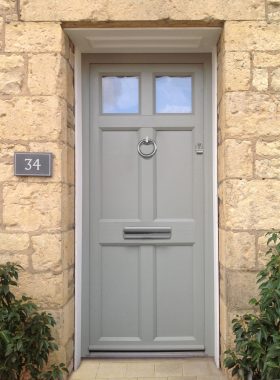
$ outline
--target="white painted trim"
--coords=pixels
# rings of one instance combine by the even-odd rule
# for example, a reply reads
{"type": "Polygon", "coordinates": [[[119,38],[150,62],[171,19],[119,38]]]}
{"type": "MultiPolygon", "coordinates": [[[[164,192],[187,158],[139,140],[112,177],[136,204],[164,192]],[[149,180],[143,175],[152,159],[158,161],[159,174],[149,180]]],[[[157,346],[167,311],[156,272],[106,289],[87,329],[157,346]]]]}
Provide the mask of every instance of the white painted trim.
{"type": "Polygon", "coordinates": [[[83,244],[82,233],[83,229],[82,222],[82,195],[83,191],[82,186],[83,182],[82,171],[83,167],[82,162],[82,87],[81,78],[82,74],[81,59],[81,53],[75,46],[75,67],[74,71],[75,85],[75,331],[74,354],[74,367],[75,371],[79,367],[81,360],[81,312],[82,276],[82,242],[83,244]]]}
{"type": "MultiPolygon", "coordinates": [[[[82,285],[82,210],[82,195],[83,191],[82,186],[82,149],[82,90],[81,79],[82,75],[81,58],[81,53],[75,45],[75,161],[76,173],[75,192],[75,333],[74,356],[74,366],[75,370],[79,367],[81,359],[81,301],[82,295],[81,291],[82,285]]],[[[214,275],[215,319],[215,363],[219,368],[220,354],[219,321],[219,281],[218,258],[218,208],[217,185],[217,56],[217,51],[215,46],[212,50],[212,118],[213,164],[213,177],[215,180],[213,182],[213,215],[214,237],[214,275]]]]}
{"type": "Polygon", "coordinates": [[[220,338],[219,329],[220,331],[219,322],[219,268],[218,245],[218,189],[217,185],[218,179],[218,163],[217,140],[217,132],[218,128],[217,121],[217,49],[215,46],[212,51],[212,145],[212,157],[213,189],[213,230],[214,268],[214,322],[215,320],[214,332],[215,356],[214,356],[216,365],[219,369],[220,365],[220,338]]]}

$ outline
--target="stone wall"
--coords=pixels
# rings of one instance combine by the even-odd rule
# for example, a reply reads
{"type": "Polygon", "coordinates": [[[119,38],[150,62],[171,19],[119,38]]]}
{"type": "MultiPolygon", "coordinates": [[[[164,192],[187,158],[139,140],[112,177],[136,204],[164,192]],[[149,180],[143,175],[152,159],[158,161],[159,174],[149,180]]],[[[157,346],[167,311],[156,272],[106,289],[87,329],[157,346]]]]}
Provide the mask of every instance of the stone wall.
{"type": "Polygon", "coordinates": [[[0,168],[0,195],[3,205],[0,215],[0,261],[17,260],[25,269],[21,282],[21,290],[33,295],[43,307],[53,312],[59,321],[58,337],[61,347],[60,356],[70,367],[73,353],[73,330],[74,198],[73,47],[63,32],[63,26],[175,26],[224,26],[218,49],[219,191],[221,325],[221,351],[232,343],[230,324],[233,314],[247,310],[247,301],[255,292],[255,273],[263,265],[264,233],[270,228],[280,228],[279,195],[280,191],[280,94],[280,0],[199,0],[195,1],[179,0],[73,0],[0,0],[0,121],[1,145],[0,168]],[[54,151],[54,176],[50,179],[14,178],[12,161],[14,151],[54,151]]]}
{"type": "Polygon", "coordinates": [[[74,124],[73,109],[74,105],[73,84],[73,48],[63,32],[59,23],[24,23],[18,21],[18,5],[16,1],[0,0],[0,7],[0,142],[0,194],[2,206],[0,216],[0,262],[15,261],[22,265],[24,269],[20,277],[20,290],[35,298],[43,308],[52,312],[58,323],[56,334],[61,347],[57,359],[66,362],[72,369],[74,322],[74,193],[74,124]],[[54,172],[51,178],[34,177],[26,178],[13,176],[13,155],[15,151],[54,152],[54,172]]]}

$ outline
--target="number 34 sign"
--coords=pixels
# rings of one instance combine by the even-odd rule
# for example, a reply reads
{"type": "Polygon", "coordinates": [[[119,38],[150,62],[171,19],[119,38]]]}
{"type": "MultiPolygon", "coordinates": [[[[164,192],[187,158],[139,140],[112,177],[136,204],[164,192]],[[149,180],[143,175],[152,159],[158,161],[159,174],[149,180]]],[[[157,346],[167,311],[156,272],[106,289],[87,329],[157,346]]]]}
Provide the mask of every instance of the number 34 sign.
{"type": "Polygon", "coordinates": [[[18,152],[14,154],[14,172],[15,176],[52,176],[52,153],[36,153],[18,152]]]}

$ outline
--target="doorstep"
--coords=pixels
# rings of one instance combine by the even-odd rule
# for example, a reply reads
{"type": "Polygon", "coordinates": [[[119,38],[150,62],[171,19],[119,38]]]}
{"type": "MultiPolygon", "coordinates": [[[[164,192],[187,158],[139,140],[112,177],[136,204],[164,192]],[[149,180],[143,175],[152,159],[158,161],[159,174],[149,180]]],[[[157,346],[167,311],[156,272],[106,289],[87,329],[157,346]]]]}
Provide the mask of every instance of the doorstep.
{"type": "Polygon", "coordinates": [[[81,364],[78,370],[70,376],[70,380],[121,380],[169,380],[225,380],[226,378],[221,371],[217,369],[212,358],[207,358],[161,359],[156,359],[84,359],[81,364]]]}

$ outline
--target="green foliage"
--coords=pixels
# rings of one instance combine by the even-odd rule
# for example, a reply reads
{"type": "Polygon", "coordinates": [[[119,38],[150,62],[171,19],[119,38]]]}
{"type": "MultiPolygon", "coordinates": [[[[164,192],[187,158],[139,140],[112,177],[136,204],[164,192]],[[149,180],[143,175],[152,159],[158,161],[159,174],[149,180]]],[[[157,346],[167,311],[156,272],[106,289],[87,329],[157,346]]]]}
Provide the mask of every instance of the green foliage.
{"type": "Polygon", "coordinates": [[[23,296],[17,300],[10,287],[18,287],[18,273],[21,268],[18,264],[8,263],[4,265],[0,265],[0,380],[18,380],[22,379],[51,380],[63,379],[63,373],[68,372],[64,364],[54,365],[47,371],[43,370],[47,363],[49,354],[59,349],[58,348],[51,333],[51,328],[55,325],[55,321],[51,314],[44,312],[40,312],[37,305],[33,303],[31,298],[23,296]]]}
{"type": "Polygon", "coordinates": [[[269,248],[267,252],[268,261],[264,269],[259,272],[257,276],[257,282],[259,285],[259,299],[252,298],[249,303],[257,309],[256,314],[247,313],[242,316],[238,316],[232,321],[233,325],[233,332],[235,336],[235,350],[227,350],[224,362],[225,367],[232,370],[232,375],[236,375],[241,379],[246,379],[250,373],[253,379],[259,380],[273,380],[280,379],[280,232],[272,232],[267,234],[269,237],[267,243],[269,248]]]}

